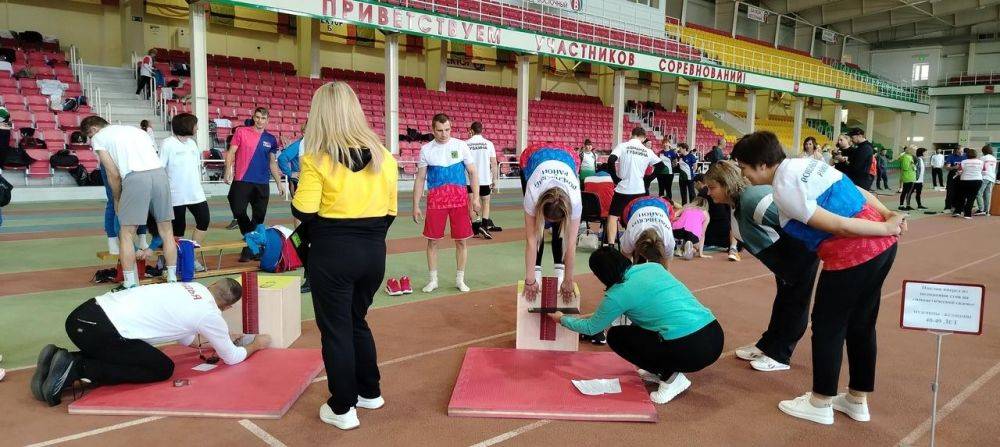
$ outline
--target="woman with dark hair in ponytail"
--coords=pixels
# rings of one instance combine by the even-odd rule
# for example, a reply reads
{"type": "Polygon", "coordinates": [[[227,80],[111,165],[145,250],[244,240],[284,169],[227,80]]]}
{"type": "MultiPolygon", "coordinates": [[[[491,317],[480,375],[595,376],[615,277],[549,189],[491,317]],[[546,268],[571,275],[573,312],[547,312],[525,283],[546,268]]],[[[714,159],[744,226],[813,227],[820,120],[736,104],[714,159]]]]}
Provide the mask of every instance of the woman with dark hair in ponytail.
{"type": "Polygon", "coordinates": [[[724,342],[723,330],[711,311],[700,303],[689,290],[659,263],[650,262],[634,265],[621,253],[611,247],[602,247],[591,255],[589,265],[594,274],[606,287],[605,295],[594,314],[589,319],[555,313],[549,316],[565,327],[582,334],[598,334],[623,315],[632,321],[632,325],[614,326],[607,331],[607,343],[614,352],[639,368],[639,372],[645,381],[658,384],[658,389],[650,394],[651,401],[663,405],[690,387],[691,381],[683,374],[699,371],[715,362],[721,354],[724,342]]]}

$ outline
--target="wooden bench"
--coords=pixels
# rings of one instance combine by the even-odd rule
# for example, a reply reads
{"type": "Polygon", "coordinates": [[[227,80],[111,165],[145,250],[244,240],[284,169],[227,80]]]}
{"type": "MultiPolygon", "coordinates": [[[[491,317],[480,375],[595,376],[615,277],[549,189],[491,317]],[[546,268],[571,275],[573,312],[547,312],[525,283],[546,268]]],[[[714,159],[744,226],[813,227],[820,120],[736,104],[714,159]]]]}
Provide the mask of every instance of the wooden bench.
{"type": "MultiPolygon", "coordinates": [[[[208,270],[201,272],[196,272],[194,276],[196,279],[201,278],[239,274],[244,272],[257,271],[259,270],[259,266],[255,263],[252,265],[247,265],[222,269],[208,270]]],[[[152,284],[165,282],[165,277],[156,277],[154,278],[145,278],[140,281],[141,285],[152,284]]]]}
{"type": "MultiPolygon", "coordinates": [[[[217,265],[216,270],[221,270],[222,257],[224,250],[230,250],[241,249],[247,246],[244,241],[232,241],[234,242],[216,243],[205,244],[200,247],[195,248],[195,253],[201,257],[202,265],[208,266],[205,257],[205,252],[217,252],[217,265]]],[[[98,251],[96,255],[99,260],[117,260],[118,256],[107,251],[98,251]]],[[[162,250],[157,250],[153,253],[158,256],[162,254],[162,250]]]]}

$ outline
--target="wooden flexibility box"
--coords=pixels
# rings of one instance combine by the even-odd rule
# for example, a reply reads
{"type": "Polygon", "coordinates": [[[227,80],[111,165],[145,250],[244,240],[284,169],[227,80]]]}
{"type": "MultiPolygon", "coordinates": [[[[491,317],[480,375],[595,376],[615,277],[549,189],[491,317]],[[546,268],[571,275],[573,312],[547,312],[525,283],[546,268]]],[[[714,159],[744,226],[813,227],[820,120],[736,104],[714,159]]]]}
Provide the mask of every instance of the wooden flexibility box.
{"type": "MultiPolygon", "coordinates": [[[[272,339],[271,348],[288,348],[301,334],[301,301],[300,290],[301,276],[291,276],[267,275],[260,274],[258,278],[258,309],[259,333],[271,335],[272,339]]],[[[243,323],[242,310],[242,301],[222,313],[232,334],[242,332],[243,323]]]]}

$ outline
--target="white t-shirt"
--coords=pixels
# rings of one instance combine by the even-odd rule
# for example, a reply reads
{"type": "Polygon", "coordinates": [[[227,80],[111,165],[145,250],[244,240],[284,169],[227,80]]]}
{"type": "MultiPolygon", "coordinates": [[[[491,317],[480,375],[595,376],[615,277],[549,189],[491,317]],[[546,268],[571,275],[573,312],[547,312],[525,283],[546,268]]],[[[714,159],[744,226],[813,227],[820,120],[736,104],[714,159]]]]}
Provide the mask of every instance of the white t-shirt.
{"type": "Polygon", "coordinates": [[[462,140],[455,138],[451,138],[444,144],[439,143],[435,140],[430,141],[422,146],[419,154],[418,167],[426,167],[430,166],[443,167],[447,167],[459,162],[463,162],[467,164],[475,164],[475,163],[468,145],[462,140]]]}
{"type": "Polygon", "coordinates": [[[963,160],[961,163],[961,173],[960,180],[967,180],[972,181],[984,179],[983,170],[984,172],[984,164],[983,159],[977,158],[963,160]]]}
{"type": "Polygon", "coordinates": [[[641,234],[646,230],[650,228],[654,228],[664,241],[665,247],[665,251],[668,256],[672,253],[675,247],[675,240],[673,236],[671,223],[666,213],[663,209],[653,206],[643,206],[637,210],[630,216],[621,241],[621,246],[623,254],[630,255],[634,251],[635,243],[641,234]]]}
{"type": "Polygon", "coordinates": [[[94,151],[107,151],[115,163],[122,179],[132,172],[138,172],[158,169],[164,167],[157,155],[155,146],[148,134],[138,127],[119,125],[107,125],[91,138],[94,151]]]}
{"type": "Polygon", "coordinates": [[[818,200],[820,196],[843,178],[843,174],[824,162],[810,158],[793,158],[781,162],[775,172],[773,184],[773,198],[779,209],[779,214],[782,226],[789,220],[796,220],[803,223],[807,223],[818,208],[818,200]]]}
{"type": "Polygon", "coordinates": [[[160,151],[160,158],[166,170],[169,180],[172,206],[195,204],[206,201],[206,197],[203,189],[201,171],[202,167],[201,160],[201,152],[193,138],[189,138],[183,143],[174,135],[163,140],[160,151]]]}
{"type": "Polygon", "coordinates": [[[551,188],[560,188],[569,196],[571,218],[576,219],[580,218],[582,214],[582,202],[579,178],[569,165],[559,160],[548,160],[538,165],[527,180],[523,202],[523,207],[526,214],[530,216],[535,216],[535,207],[540,196],[551,188]]]}
{"type": "Polygon", "coordinates": [[[945,158],[944,154],[937,153],[930,156],[930,163],[932,168],[941,168],[944,166],[945,158]]]}
{"type": "Polygon", "coordinates": [[[490,140],[486,139],[481,135],[475,135],[465,141],[470,151],[476,167],[480,186],[486,185],[487,186],[493,183],[491,168],[492,164],[491,160],[496,158],[495,146],[490,140]]]}
{"type": "Polygon", "coordinates": [[[596,171],[596,162],[597,158],[595,152],[592,151],[588,153],[586,152],[580,152],[581,166],[581,171],[596,171]]]}
{"type": "Polygon", "coordinates": [[[190,345],[198,334],[206,338],[222,360],[229,365],[240,363],[247,357],[246,348],[234,346],[230,338],[229,329],[213,297],[207,287],[199,283],[182,283],[178,282],[142,286],[104,294],[97,297],[97,301],[121,336],[127,339],[141,340],[151,344],[178,342],[184,345],[190,345]]]}
{"type": "Polygon", "coordinates": [[[979,158],[983,161],[984,165],[983,180],[996,183],[997,163],[997,158],[993,155],[984,155],[979,158]]]}
{"type": "Polygon", "coordinates": [[[616,146],[611,155],[618,157],[617,168],[617,175],[621,180],[614,190],[618,193],[632,195],[643,194],[645,190],[643,179],[646,170],[651,166],[661,161],[649,148],[645,147],[639,139],[632,139],[616,146]]]}
{"type": "Polygon", "coordinates": [[[153,77],[153,60],[152,56],[146,55],[141,59],[140,66],[140,76],[153,77]]]}

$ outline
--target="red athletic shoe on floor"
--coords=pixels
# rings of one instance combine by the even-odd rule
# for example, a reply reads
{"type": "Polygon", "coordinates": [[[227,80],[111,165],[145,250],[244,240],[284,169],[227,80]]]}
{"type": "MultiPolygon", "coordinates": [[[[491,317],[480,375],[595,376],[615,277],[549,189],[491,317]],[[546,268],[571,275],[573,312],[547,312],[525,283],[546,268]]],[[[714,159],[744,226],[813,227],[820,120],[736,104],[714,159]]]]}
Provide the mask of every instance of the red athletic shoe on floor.
{"type": "Polygon", "coordinates": [[[385,289],[387,295],[392,296],[399,296],[404,293],[400,285],[399,281],[395,278],[388,278],[385,289]]]}
{"type": "Polygon", "coordinates": [[[402,293],[407,294],[412,294],[413,292],[410,279],[408,276],[402,276],[399,281],[400,289],[402,293]]]}

